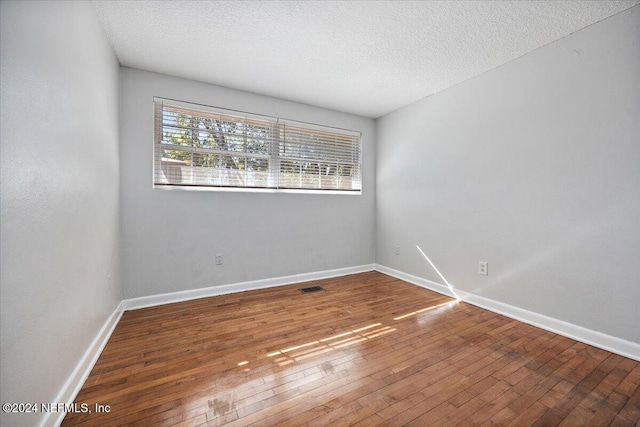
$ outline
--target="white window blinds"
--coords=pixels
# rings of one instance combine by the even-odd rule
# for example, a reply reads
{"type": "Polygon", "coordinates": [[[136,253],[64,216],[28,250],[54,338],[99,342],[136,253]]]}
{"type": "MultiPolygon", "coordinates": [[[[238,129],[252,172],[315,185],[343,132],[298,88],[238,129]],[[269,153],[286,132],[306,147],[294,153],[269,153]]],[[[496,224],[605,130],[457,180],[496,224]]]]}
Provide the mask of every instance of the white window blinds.
{"type": "Polygon", "coordinates": [[[249,188],[347,191],[361,192],[361,134],[357,132],[208,107],[163,99],[155,98],[154,186],[249,188]]]}

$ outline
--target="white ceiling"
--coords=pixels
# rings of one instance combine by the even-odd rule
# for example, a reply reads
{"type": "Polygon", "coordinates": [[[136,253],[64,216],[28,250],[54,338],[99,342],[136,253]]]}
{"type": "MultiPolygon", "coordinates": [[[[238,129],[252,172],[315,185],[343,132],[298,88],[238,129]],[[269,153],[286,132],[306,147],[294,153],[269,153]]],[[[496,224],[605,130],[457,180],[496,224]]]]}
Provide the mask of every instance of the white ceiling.
{"type": "Polygon", "coordinates": [[[640,0],[611,1],[123,1],[106,0],[93,2],[121,65],[187,78],[374,118],[489,70],[598,21],[638,4],[640,0]]]}

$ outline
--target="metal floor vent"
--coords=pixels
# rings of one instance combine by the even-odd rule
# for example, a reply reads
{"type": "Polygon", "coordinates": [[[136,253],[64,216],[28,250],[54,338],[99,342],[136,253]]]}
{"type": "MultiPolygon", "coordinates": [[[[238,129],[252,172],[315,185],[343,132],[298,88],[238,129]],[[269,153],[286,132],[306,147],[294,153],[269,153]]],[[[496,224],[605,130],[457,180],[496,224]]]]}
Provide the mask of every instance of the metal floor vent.
{"type": "Polygon", "coordinates": [[[325,290],[320,286],[311,286],[313,287],[301,288],[300,290],[302,294],[317,292],[325,290]]]}

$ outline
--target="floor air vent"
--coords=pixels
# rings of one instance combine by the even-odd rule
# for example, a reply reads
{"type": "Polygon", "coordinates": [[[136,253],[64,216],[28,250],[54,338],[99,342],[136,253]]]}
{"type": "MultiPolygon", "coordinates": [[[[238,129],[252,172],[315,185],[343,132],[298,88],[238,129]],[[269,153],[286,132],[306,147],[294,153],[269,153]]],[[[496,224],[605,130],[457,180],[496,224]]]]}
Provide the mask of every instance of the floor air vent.
{"type": "Polygon", "coordinates": [[[302,294],[317,292],[325,290],[320,286],[311,286],[313,287],[301,288],[300,290],[302,294]]]}

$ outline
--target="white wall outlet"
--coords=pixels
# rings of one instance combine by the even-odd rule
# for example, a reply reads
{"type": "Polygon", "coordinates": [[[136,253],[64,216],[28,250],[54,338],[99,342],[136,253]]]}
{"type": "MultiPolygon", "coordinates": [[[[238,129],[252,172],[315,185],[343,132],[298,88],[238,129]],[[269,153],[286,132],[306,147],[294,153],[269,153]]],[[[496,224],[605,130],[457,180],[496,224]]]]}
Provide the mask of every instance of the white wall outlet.
{"type": "Polygon", "coordinates": [[[223,254],[216,254],[215,257],[215,265],[223,265],[224,261],[223,254]]]}
{"type": "Polygon", "coordinates": [[[400,250],[399,245],[396,245],[395,248],[395,255],[399,255],[400,254],[400,250]]]}
{"type": "Polygon", "coordinates": [[[488,262],[483,261],[479,261],[478,268],[478,273],[482,275],[488,276],[488,262]]]}

